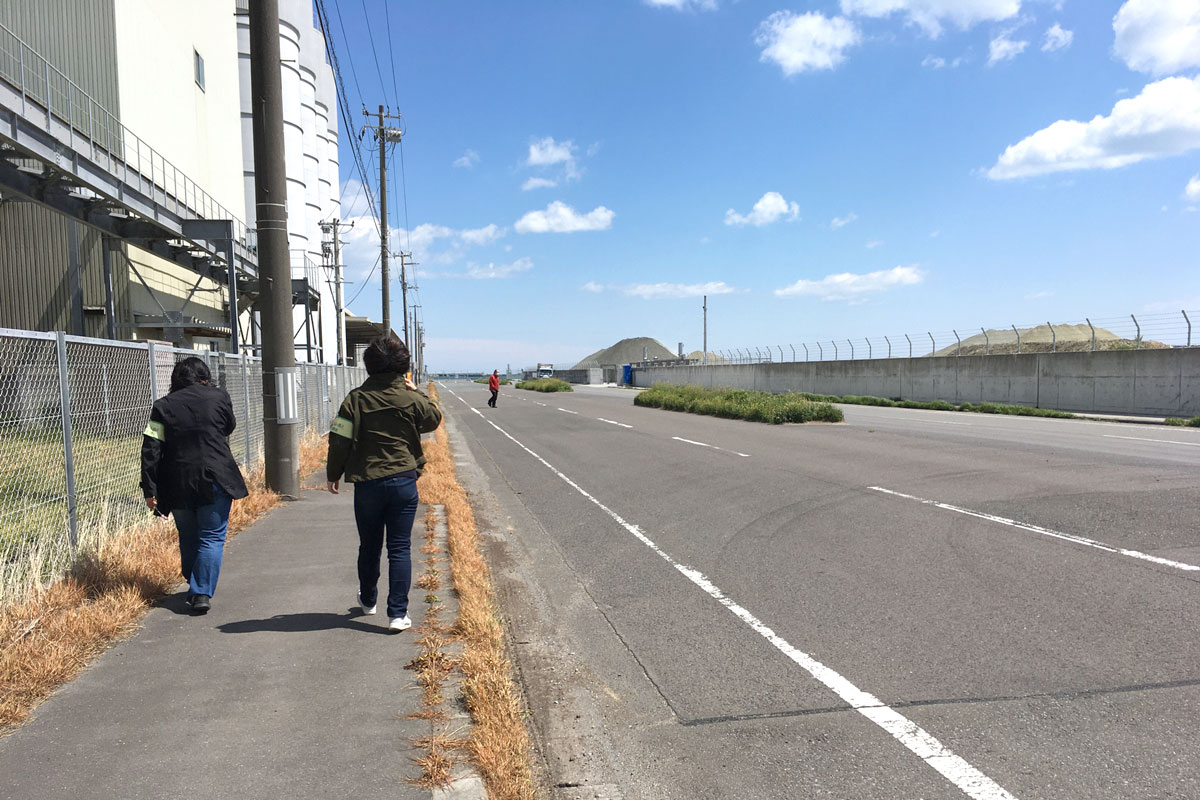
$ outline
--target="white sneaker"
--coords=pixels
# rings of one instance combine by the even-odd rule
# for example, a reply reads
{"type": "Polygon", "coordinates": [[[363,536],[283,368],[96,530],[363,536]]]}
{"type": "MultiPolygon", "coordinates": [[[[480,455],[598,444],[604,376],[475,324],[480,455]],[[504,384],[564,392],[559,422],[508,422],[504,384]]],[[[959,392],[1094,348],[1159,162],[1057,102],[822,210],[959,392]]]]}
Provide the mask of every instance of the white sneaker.
{"type": "Polygon", "coordinates": [[[398,632],[409,629],[411,626],[411,621],[407,615],[406,616],[390,618],[389,627],[390,631],[398,632]]]}
{"type": "Polygon", "coordinates": [[[368,606],[361,600],[361,592],[357,596],[357,601],[363,614],[368,615],[374,615],[377,611],[377,605],[373,604],[368,606]]]}

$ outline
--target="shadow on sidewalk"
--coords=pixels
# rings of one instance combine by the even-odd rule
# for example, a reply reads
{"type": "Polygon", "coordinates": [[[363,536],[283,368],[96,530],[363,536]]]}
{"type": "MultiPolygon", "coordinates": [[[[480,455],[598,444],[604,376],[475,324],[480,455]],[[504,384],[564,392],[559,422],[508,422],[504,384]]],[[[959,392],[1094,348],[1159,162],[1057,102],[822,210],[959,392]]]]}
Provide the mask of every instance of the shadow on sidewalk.
{"type": "Polygon", "coordinates": [[[216,626],[219,631],[226,633],[284,632],[307,632],[345,628],[371,633],[387,635],[391,633],[386,626],[368,624],[354,618],[353,614],[359,611],[354,608],[350,615],[333,613],[305,613],[278,615],[270,618],[226,623],[216,626]]]}

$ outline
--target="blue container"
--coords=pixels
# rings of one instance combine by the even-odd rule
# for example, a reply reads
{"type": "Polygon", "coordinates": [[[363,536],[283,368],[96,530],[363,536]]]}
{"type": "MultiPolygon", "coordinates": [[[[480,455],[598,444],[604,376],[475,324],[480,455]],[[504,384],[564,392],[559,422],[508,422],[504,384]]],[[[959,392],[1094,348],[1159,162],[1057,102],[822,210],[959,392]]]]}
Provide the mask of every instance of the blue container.
{"type": "Polygon", "coordinates": [[[628,364],[622,366],[623,374],[623,385],[632,385],[632,366],[628,364]]]}

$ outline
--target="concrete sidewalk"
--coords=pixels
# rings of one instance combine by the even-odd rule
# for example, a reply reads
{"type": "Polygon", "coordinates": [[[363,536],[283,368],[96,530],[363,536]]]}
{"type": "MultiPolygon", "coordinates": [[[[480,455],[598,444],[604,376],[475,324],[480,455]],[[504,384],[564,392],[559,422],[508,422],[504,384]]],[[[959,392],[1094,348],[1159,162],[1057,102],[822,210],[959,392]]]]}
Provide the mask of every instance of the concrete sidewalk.
{"type": "MultiPolygon", "coordinates": [[[[50,800],[87,797],[151,800],[186,797],[192,800],[350,797],[429,800],[431,792],[405,782],[419,773],[409,739],[428,733],[430,723],[404,718],[419,708],[420,694],[406,665],[418,654],[413,630],[393,635],[387,631],[385,561],[377,616],[363,616],[355,603],[357,538],[353,524],[352,495],[347,486],[339,496],[306,489],[302,500],[282,505],[229,543],[212,611],[202,618],[187,614],[183,592],[167,598],[144,619],[144,629],[108,652],[36,711],[35,720],[0,742],[0,798],[50,800]]],[[[410,616],[417,628],[427,607],[420,589],[413,589],[410,616]]],[[[420,574],[421,508],[413,534],[414,577],[420,574]]]]}

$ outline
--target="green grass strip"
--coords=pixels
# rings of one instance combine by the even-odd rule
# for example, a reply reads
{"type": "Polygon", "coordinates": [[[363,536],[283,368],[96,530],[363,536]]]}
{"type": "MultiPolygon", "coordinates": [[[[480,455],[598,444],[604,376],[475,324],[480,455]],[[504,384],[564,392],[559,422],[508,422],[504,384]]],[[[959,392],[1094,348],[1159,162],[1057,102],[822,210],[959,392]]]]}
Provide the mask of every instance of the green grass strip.
{"type": "Polygon", "coordinates": [[[527,390],[551,393],[552,392],[572,392],[573,390],[570,384],[566,381],[554,378],[543,378],[521,381],[516,384],[517,389],[527,390]]]}
{"type": "Polygon", "coordinates": [[[1177,426],[1200,427],[1200,416],[1189,419],[1175,418],[1166,418],[1164,421],[1166,425],[1177,426]]]}
{"type": "Polygon", "coordinates": [[[818,421],[843,422],[843,412],[826,402],[814,402],[794,393],[776,395],[764,392],[732,389],[709,389],[687,385],[657,384],[635,396],[634,405],[691,413],[774,424],[818,421]]]}

